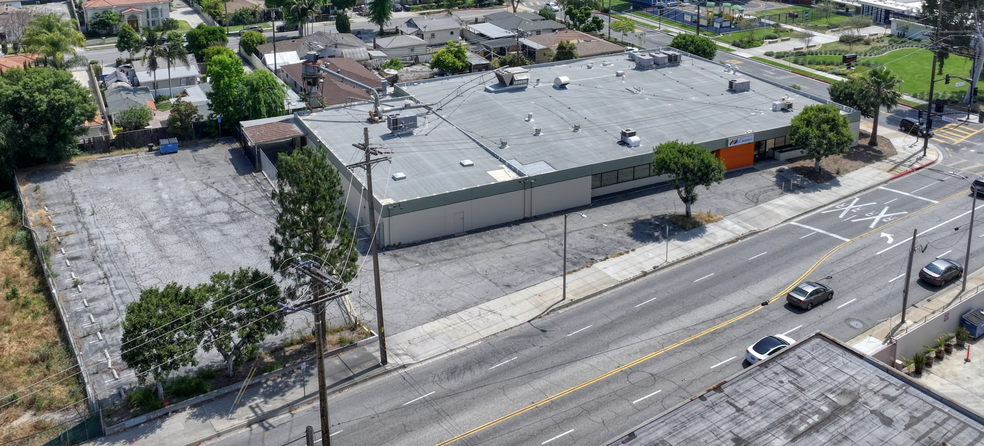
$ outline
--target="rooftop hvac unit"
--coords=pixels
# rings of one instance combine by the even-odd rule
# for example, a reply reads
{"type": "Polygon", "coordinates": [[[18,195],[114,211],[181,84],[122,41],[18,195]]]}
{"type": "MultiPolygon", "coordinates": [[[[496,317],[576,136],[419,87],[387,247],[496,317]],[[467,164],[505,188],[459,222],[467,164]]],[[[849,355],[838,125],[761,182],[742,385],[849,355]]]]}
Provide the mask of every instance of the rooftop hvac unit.
{"type": "Polygon", "coordinates": [[[668,63],[671,64],[677,64],[681,62],[681,57],[679,53],[671,51],[663,51],[663,52],[667,57],[668,63]]]}
{"type": "Polygon", "coordinates": [[[520,67],[509,67],[495,70],[495,74],[500,83],[501,83],[508,87],[519,87],[524,88],[528,86],[529,80],[529,72],[527,69],[520,67]]]}
{"type": "Polygon", "coordinates": [[[745,92],[750,91],[750,81],[746,79],[733,79],[729,80],[729,85],[728,89],[734,92],[745,92]]]}
{"type": "Polygon", "coordinates": [[[570,79],[566,76],[559,76],[554,79],[554,86],[560,88],[566,88],[569,83],[570,83],[570,79]]]}
{"type": "Polygon", "coordinates": [[[652,55],[654,62],[656,66],[663,66],[668,65],[668,57],[666,54],[658,53],[652,53],[652,55]]]}
{"type": "Polygon", "coordinates": [[[395,133],[398,132],[411,131],[418,127],[418,116],[415,114],[395,114],[387,116],[387,127],[390,131],[395,133]]]}
{"type": "Polygon", "coordinates": [[[636,135],[636,131],[627,127],[626,129],[621,130],[620,135],[620,142],[625,144],[631,147],[635,147],[639,146],[641,142],[640,138],[636,135]]]}
{"type": "Polygon", "coordinates": [[[774,112],[783,111],[793,111],[793,101],[787,97],[785,97],[778,101],[773,102],[772,109],[774,112]]]}
{"type": "Polygon", "coordinates": [[[635,60],[636,68],[648,69],[655,66],[655,60],[651,55],[647,54],[639,54],[635,56],[635,60]]]}

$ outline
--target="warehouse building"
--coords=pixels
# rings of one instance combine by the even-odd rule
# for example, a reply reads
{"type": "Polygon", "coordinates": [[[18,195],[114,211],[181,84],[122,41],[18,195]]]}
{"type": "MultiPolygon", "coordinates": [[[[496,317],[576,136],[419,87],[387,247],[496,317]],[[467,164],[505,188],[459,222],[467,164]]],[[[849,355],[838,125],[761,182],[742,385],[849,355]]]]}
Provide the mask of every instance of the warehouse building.
{"type": "MultiPolygon", "coordinates": [[[[453,235],[588,205],[595,198],[667,180],[651,175],[652,148],[669,141],[696,142],[711,151],[730,169],[749,167],[758,159],[772,159],[788,146],[789,121],[805,106],[823,102],[819,99],[740,74],[726,66],[671,51],[652,51],[631,55],[615,55],[433,79],[380,88],[376,103],[357,103],[300,113],[288,119],[306,135],[306,143],[326,146],[347,187],[352,186],[346,196],[351,213],[363,226],[369,221],[364,200],[365,169],[345,167],[364,160],[364,151],[353,146],[364,141],[364,129],[368,129],[369,143],[390,159],[377,165],[373,171],[374,204],[380,226],[379,241],[384,247],[453,235]]],[[[849,108],[841,107],[857,137],[861,115],[849,108]]],[[[316,62],[322,70],[333,71],[329,58],[316,62]]],[[[244,127],[271,121],[244,123],[244,127]]]]}

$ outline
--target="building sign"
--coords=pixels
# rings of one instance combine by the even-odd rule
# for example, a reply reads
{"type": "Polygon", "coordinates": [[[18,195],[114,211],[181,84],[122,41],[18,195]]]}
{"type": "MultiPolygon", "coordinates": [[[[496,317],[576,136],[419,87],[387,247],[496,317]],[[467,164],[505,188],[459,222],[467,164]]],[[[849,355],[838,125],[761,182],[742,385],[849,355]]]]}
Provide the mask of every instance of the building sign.
{"type": "Polygon", "coordinates": [[[747,134],[741,136],[728,138],[727,147],[731,147],[750,143],[754,142],[754,134],[747,134]]]}

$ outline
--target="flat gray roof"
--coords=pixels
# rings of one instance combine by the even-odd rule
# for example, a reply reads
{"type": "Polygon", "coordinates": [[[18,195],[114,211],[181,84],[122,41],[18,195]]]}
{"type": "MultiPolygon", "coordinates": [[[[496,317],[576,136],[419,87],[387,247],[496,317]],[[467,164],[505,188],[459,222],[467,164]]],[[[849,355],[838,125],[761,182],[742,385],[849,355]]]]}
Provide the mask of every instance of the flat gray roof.
{"type": "Polygon", "coordinates": [[[875,360],[865,357],[826,335],[815,334],[767,360],[749,368],[730,379],[698,395],[612,441],[608,445],[712,445],[735,444],[758,445],[786,444],[803,445],[844,445],[981,444],[984,440],[984,426],[980,417],[961,407],[944,399],[875,360]]]}
{"type": "MultiPolygon", "coordinates": [[[[411,133],[393,137],[385,123],[367,124],[371,103],[328,108],[298,117],[346,165],[360,160],[365,156],[351,145],[362,141],[363,127],[369,126],[370,142],[390,152],[391,165],[375,167],[377,199],[401,201],[467,189],[509,179],[498,174],[509,160],[521,176],[580,168],[596,173],[613,169],[599,164],[615,160],[632,161],[647,160],[655,146],[671,140],[702,143],[711,150],[726,146],[727,138],[754,132],[784,128],[804,106],[819,103],[754,78],[749,92],[731,93],[728,80],[748,76],[726,72],[722,65],[684,56],[680,65],[642,71],[623,55],[611,55],[552,64],[529,66],[529,88],[491,92],[486,87],[500,86],[493,71],[398,84],[396,89],[410,96],[385,100],[384,115],[399,113],[418,113],[420,126],[411,133]],[[621,129],[634,128],[642,144],[632,148],[618,144],[621,129]],[[772,112],[772,103],[787,95],[795,101],[792,112],[772,112]],[[430,108],[399,109],[405,101],[432,104],[430,108]],[[552,82],[561,75],[571,79],[567,88],[556,88],[552,82]],[[386,171],[405,173],[406,179],[393,180],[386,171]],[[470,159],[475,165],[463,168],[458,161],[470,159]],[[501,149],[501,141],[507,141],[507,148],[501,149]]],[[[364,178],[361,168],[354,175],[364,178]]]]}

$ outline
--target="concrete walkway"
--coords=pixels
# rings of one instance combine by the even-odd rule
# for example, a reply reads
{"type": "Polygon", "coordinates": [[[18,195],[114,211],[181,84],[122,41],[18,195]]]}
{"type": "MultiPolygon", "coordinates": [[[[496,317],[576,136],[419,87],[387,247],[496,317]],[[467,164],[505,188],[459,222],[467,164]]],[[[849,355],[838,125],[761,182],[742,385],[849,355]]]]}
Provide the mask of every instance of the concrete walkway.
{"type": "MultiPolygon", "coordinates": [[[[758,232],[764,231],[804,214],[883,184],[895,176],[926,166],[939,158],[941,152],[933,147],[926,158],[921,158],[921,144],[912,144],[913,139],[893,129],[880,128],[879,133],[892,141],[898,153],[892,157],[839,177],[839,186],[832,188],[813,185],[784,194],[773,200],[728,216],[720,221],[701,228],[702,235],[692,237],[686,232],[668,242],[650,244],[618,257],[599,262],[568,275],[567,300],[562,300],[561,276],[432,322],[387,337],[389,366],[378,365],[378,344],[374,343],[326,359],[329,388],[334,391],[346,385],[371,379],[387,372],[445,354],[521,324],[544,313],[612,290],[664,265],[682,261],[758,232]]],[[[238,385],[131,420],[123,430],[99,439],[89,444],[126,445],[138,441],[164,445],[186,445],[217,437],[317,402],[315,367],[310,361],[253,380],[245,389],[238,385]]],[[[783,162],[770,169],[779,170],[783,162]]]]}

